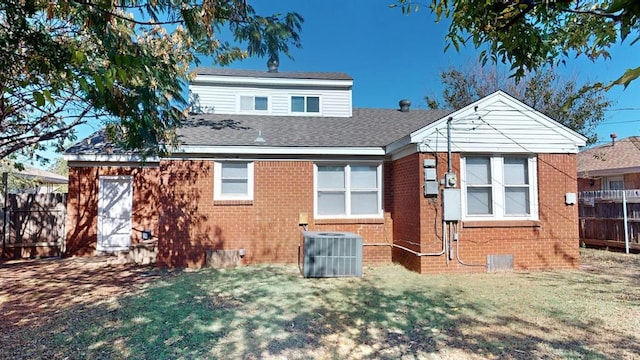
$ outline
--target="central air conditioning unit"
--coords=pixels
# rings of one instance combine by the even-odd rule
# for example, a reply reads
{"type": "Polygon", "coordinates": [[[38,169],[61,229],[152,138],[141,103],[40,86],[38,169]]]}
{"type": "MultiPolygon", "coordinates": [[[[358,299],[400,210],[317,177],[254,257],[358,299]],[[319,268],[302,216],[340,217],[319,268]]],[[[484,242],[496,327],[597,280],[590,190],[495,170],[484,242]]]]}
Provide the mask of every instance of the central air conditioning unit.
{"type": "Polygon", "coordinates": [[[322,232],[302,231],[303,241],[303,252],[304,256],[303,273],[304,277],[335,277],[362,276],[362,237],[354,233],[342,232],[322,232]]]}

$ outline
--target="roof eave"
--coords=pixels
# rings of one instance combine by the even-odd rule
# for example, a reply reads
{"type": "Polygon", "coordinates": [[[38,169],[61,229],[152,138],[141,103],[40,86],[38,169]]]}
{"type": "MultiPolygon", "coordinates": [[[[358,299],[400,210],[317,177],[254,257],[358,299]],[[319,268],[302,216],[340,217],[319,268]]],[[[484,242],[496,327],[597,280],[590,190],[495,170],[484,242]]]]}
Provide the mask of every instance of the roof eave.
{"type": "Polygon", "coordinates": [[[578,170],[578,178],[589,178],[605,176],[609,176],[622,175],[634,173],[640,173],[640,166],[635,166],[631,167],[613,168],[608,169],[586,170],[578,170]]]}
{"type": "Polygon", "coordinates": [[[176,154],[215,154],[226,155],[230,154],[245,155],[334,155],[383,156],[386,154],[384,147],[379,146],[357,147],[309,147],[287,146],[218,146],[196,145],[184,145],[173,153],[176,154]]]}
{"type": "Polygon", "coordinates": [[[16,175],[23,178],[33,180],[43,184],[68,184],[68,179],[63,177],[54,177],[38,175],[28,174],[17,173],[16,175]]]}
{"type": "Polygon", "coordinates": [[[155,163],[159,162],[160,158],[158,157],[145,157],[140,155],[134,154],[66,154],[62,156],[66,161],[71,162],[110,162],[119,163],[128,162],[155,163]]]}
{"type": "Polygon", "coordinates": [[[265,85],[288,86],[317,86],[334,87],[351,88],[353,85],[353,80],[325,79],[288,78],[256,77],[229,76],[211,75],[199,75],[190,83],[193,85],[198,85],[202,84],[207,85],[213,84],[236,85],[265,85]]]}

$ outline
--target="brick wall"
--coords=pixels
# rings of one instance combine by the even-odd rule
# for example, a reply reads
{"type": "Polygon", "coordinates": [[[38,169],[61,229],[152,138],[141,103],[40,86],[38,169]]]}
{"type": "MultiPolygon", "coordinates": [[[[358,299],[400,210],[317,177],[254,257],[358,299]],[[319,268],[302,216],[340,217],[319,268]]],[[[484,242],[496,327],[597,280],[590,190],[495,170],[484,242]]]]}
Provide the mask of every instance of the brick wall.
{"type": "Polygon", "coordinates": [[[154,236],[158,233],[158,179],[159,169],[155,167],[69,167],[69,189],[67,201],[66,232],[66,255],[91,255],[95,253],[97,243],[99,176],[132,176],[133,188],[132,211],[132,245],[141,241],[141,234],[143,230],[150,230],[154,236]]]}
{"type": "Polygon", "coordinates": [[[600,178],[596,179],[585,179],[581,178],[579,179],[578,180],[578,191],[595,191],[602,190],[602,182],[600,178]],[[590,183],[593,181],[593,184],[590,183]]]}
{"type": "MultiPolygon", "coordinates": [[[[519,270],[562,269],[576,268],[579,263],[579,251],[577,205],[564,205],[564,193],[577,191],[575,154],[540,154],[538,158],[539,222],[523,221],[462,222],[459,227],[459,241],[453,244],[459,248],[457,254],[461,261],[455,256],[448,261],[447,256],[426,256],[420,257],[399,249],[394,249],[393,254],[394,261],[398,262],[410,269],[425,273],[442,272],[475,272],[485,271],[486,256],[490,254],[514,254],[514,269],[519,270]]],[[[420,201],[421,235],[420,233],[421,252],[437,252],[442,249],[441,202],[422,197],[420,201]]],[[[442,178],[447,169],[446,154],[438,154],[437,159],[438,178],[442,178]]],[[[453,171],[459,174],[460,158],[458,154],[452,154],[453,171]]],[[[395,226],[404,226],[394,217],[395,226]]],[[[423,158],[431,156],[422,154],[419,163],[423,158]]]]}
{"type": "MultiPolygon", "coordinates": [[[[397,262],[417,272],[459,272],[484,271],[485,267],[471,267],[460,264],[455,258],[449,261],[445,255],[419,257],[407,251],[390,247],[392,243],[423,253],[439,252],[442,247],[441,199],[427,199],[422,194],[423,174],[421,160],[434,157],[429,154],[414,154],[384,165],[384,219],[327,220],[313,219],[313,161],[256,161],[254,165],[254,199],[250,201],[213,201],[214,162],[207,160],[165,160],[156,168],[112,167],[70,168],[67,228],[67,253],[75,255],[92,254],[96,247],[99,175],[132,175],[134,180],[133,219],[133,243],[139,241],[140,230],[149,229],[160,239],[158,247],[158,262],[161,266],[180,267],[198,267],[204,265],[206,249],[245,249],[244,264],[267,262],[280,263],[295,263],[298,259],[298,246],[301,239],[299,217],[301,213],[307,213],[310,231],[347,231],[361,234],[365,243],[363,254],[365,264],[397,262]]],[[[485,264],[487,254],[514,254],[516,270],[556,268],[572,268],[578,265],[578,242],[577,207],[564,205],[564,193],[577,191],[575,155],[541,154],[538,158],[540,222],[524,222],[462,223],[460,227],[459,256],[464,263],[485,264]]],[[[442,178],[447,169],[446,154],[437,154],[437,178],[442,178]]],[[[453,153],[453,170],[459,174],[460,156],[453,153]]]]}
{"type": "MultiPolygon", "coordinates": [[[[579,191],[595,191],[603,189],[603,177],[599,177],[592,179],[578,179],[578,187],[579,191]],[[591,181],[593,181],[593,185],[591,185],[591,181]]],[[[624,189],[640,189],[640,173],[631,173],[623,175],[624,189]]]]}
{"type": "Polygon", "coordinates": [[[640,189],[640,173],[631,173],[629,174],[625,174],[624,177],[624,188],[627,189],[640,189]]]}
{"type": "Polygon", "coordinates": [[[384,219],[328,220],[314,220],[313,215],[313,161],[255,161],[254,166],[254,201],[213,201],[213,161],[162,161],[161,166],[162,189],[160,202],[164,205],[160,217],[160,237],[158,261],[161,266],[183,267],[181,266],[197,267],[204,265],[206,249],[245,249],[246,254],[242,261],[244,264],[259,263],[294,263],[298,261],[298,249],[301,239],[301,228],[298,223],[300,214],[306,212],[309,222],[308,231],[345,231],[357,233],[363,237],[364,242],[370,244],[364,248],[364,263],[390,262],[390,247],[383,244],[391,242],[391,221],[389,213],[384,219]]]}
{"type": "Polygon", "coordinates": [[[391,167],[393,173],[391,179],[392,184],[393,202],[392,212],[394,221],[393,238],[395,242],[402,242],[408,247],[415,250],[419,250],[417,246],[412,246],[411,243],[419,243],[421,234],[420,227],[420,211],[422,180],[422,167],[421,167],[418,154],[414,154],[395,161],[391,167]]]}

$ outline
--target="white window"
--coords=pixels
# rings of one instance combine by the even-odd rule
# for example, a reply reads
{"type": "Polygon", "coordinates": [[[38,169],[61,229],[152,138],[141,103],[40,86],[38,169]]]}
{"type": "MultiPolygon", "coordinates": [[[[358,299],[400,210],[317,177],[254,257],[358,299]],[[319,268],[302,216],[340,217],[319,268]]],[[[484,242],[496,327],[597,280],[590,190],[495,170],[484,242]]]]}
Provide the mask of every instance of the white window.
{"type": "Polygon", "coordinates": [[[231,161],[222,161],[220,162],[215,162],[214,171],[214,200],[253,200],[253,162],[231,161]]]}
{"type": "Polygon", "coordinates": [[[624,180],[623,176],[616,176],[614,177],[606,177],[606,182],[605,180],[604,185],[607,187],[603,190],[624,190],[624,180]]]}
{"type": "Polygon", "coordinates": [[[260,112],[268,111],[268,97],[264,96],[240,96],[240,111],[245,112],[262,111],[260,112]]]}
{"type": "Polygon", "coordinates": [[[381,174],[382,164],[349,164],[315,165],[315,214],[317,218],[354,217],[382,217],[382,181],[381,174]]]}
{"type": "Polygon", "coordinates": [[[296,112],[319,113],[320,111],[320,98],[317,96],[291,96],[291,112],[296,112]]]}
{"type": "Polygon", "coordinates": [[[517,219],[538,220],[536,165],[536,158],[525,156],[463,156],[461,163],[462,197],[464,218],[468,220],[502,220],[517,219]]]}

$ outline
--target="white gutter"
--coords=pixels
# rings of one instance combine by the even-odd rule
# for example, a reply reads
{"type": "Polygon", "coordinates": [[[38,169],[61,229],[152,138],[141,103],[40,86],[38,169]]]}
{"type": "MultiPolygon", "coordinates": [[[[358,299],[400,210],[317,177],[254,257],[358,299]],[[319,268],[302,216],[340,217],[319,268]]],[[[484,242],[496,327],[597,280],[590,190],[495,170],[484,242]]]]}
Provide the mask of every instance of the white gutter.
{"type": "MultiPolygon", "coordinates": [[[[171,158],[177,156],[190,154],[223,155],[280,155],[284,156],[307,155],[352,156],[385,156],[385,149],[381,147],[274,147],[252,146],[203,146],[184,146],[172,152],[167,158],[171,158]]],[[[110,155],[100,154],[66,154],[62,157],[69,162],[92,162],[115,163],[160,163],[160,158],[156,156],[152,157],[143,157],[139,155],[127,154],[114,154],[110,155]]]]}
{"type": "Polygon", "coordinates": [[[403,149],[404,148],[408,145],[411,144],[411,137],[409,136],[404,136],[403,138],[399,139],[388,145],[386,147],[387,154],[392,155],[396,152],[403,149]]]}
{"type": "Polygon", "coordinates": [[[370,156],[385,156],[385,149],[381,147],[274,147],[252,146],[226,146],[186,145],[173,152],[174,155],[181,154],[226,154],[249,155],[347,155],[370,156]]]}
{"type": "Polygon", "coordinates": [[[160,157],[144,157],[139,155],[127,154],[108,155],[100,154],[66,154],[62,157],[67,161],[75,161],[98,162],[135,162],[152,163],[156,163],[160,161],[160,157]]]}

